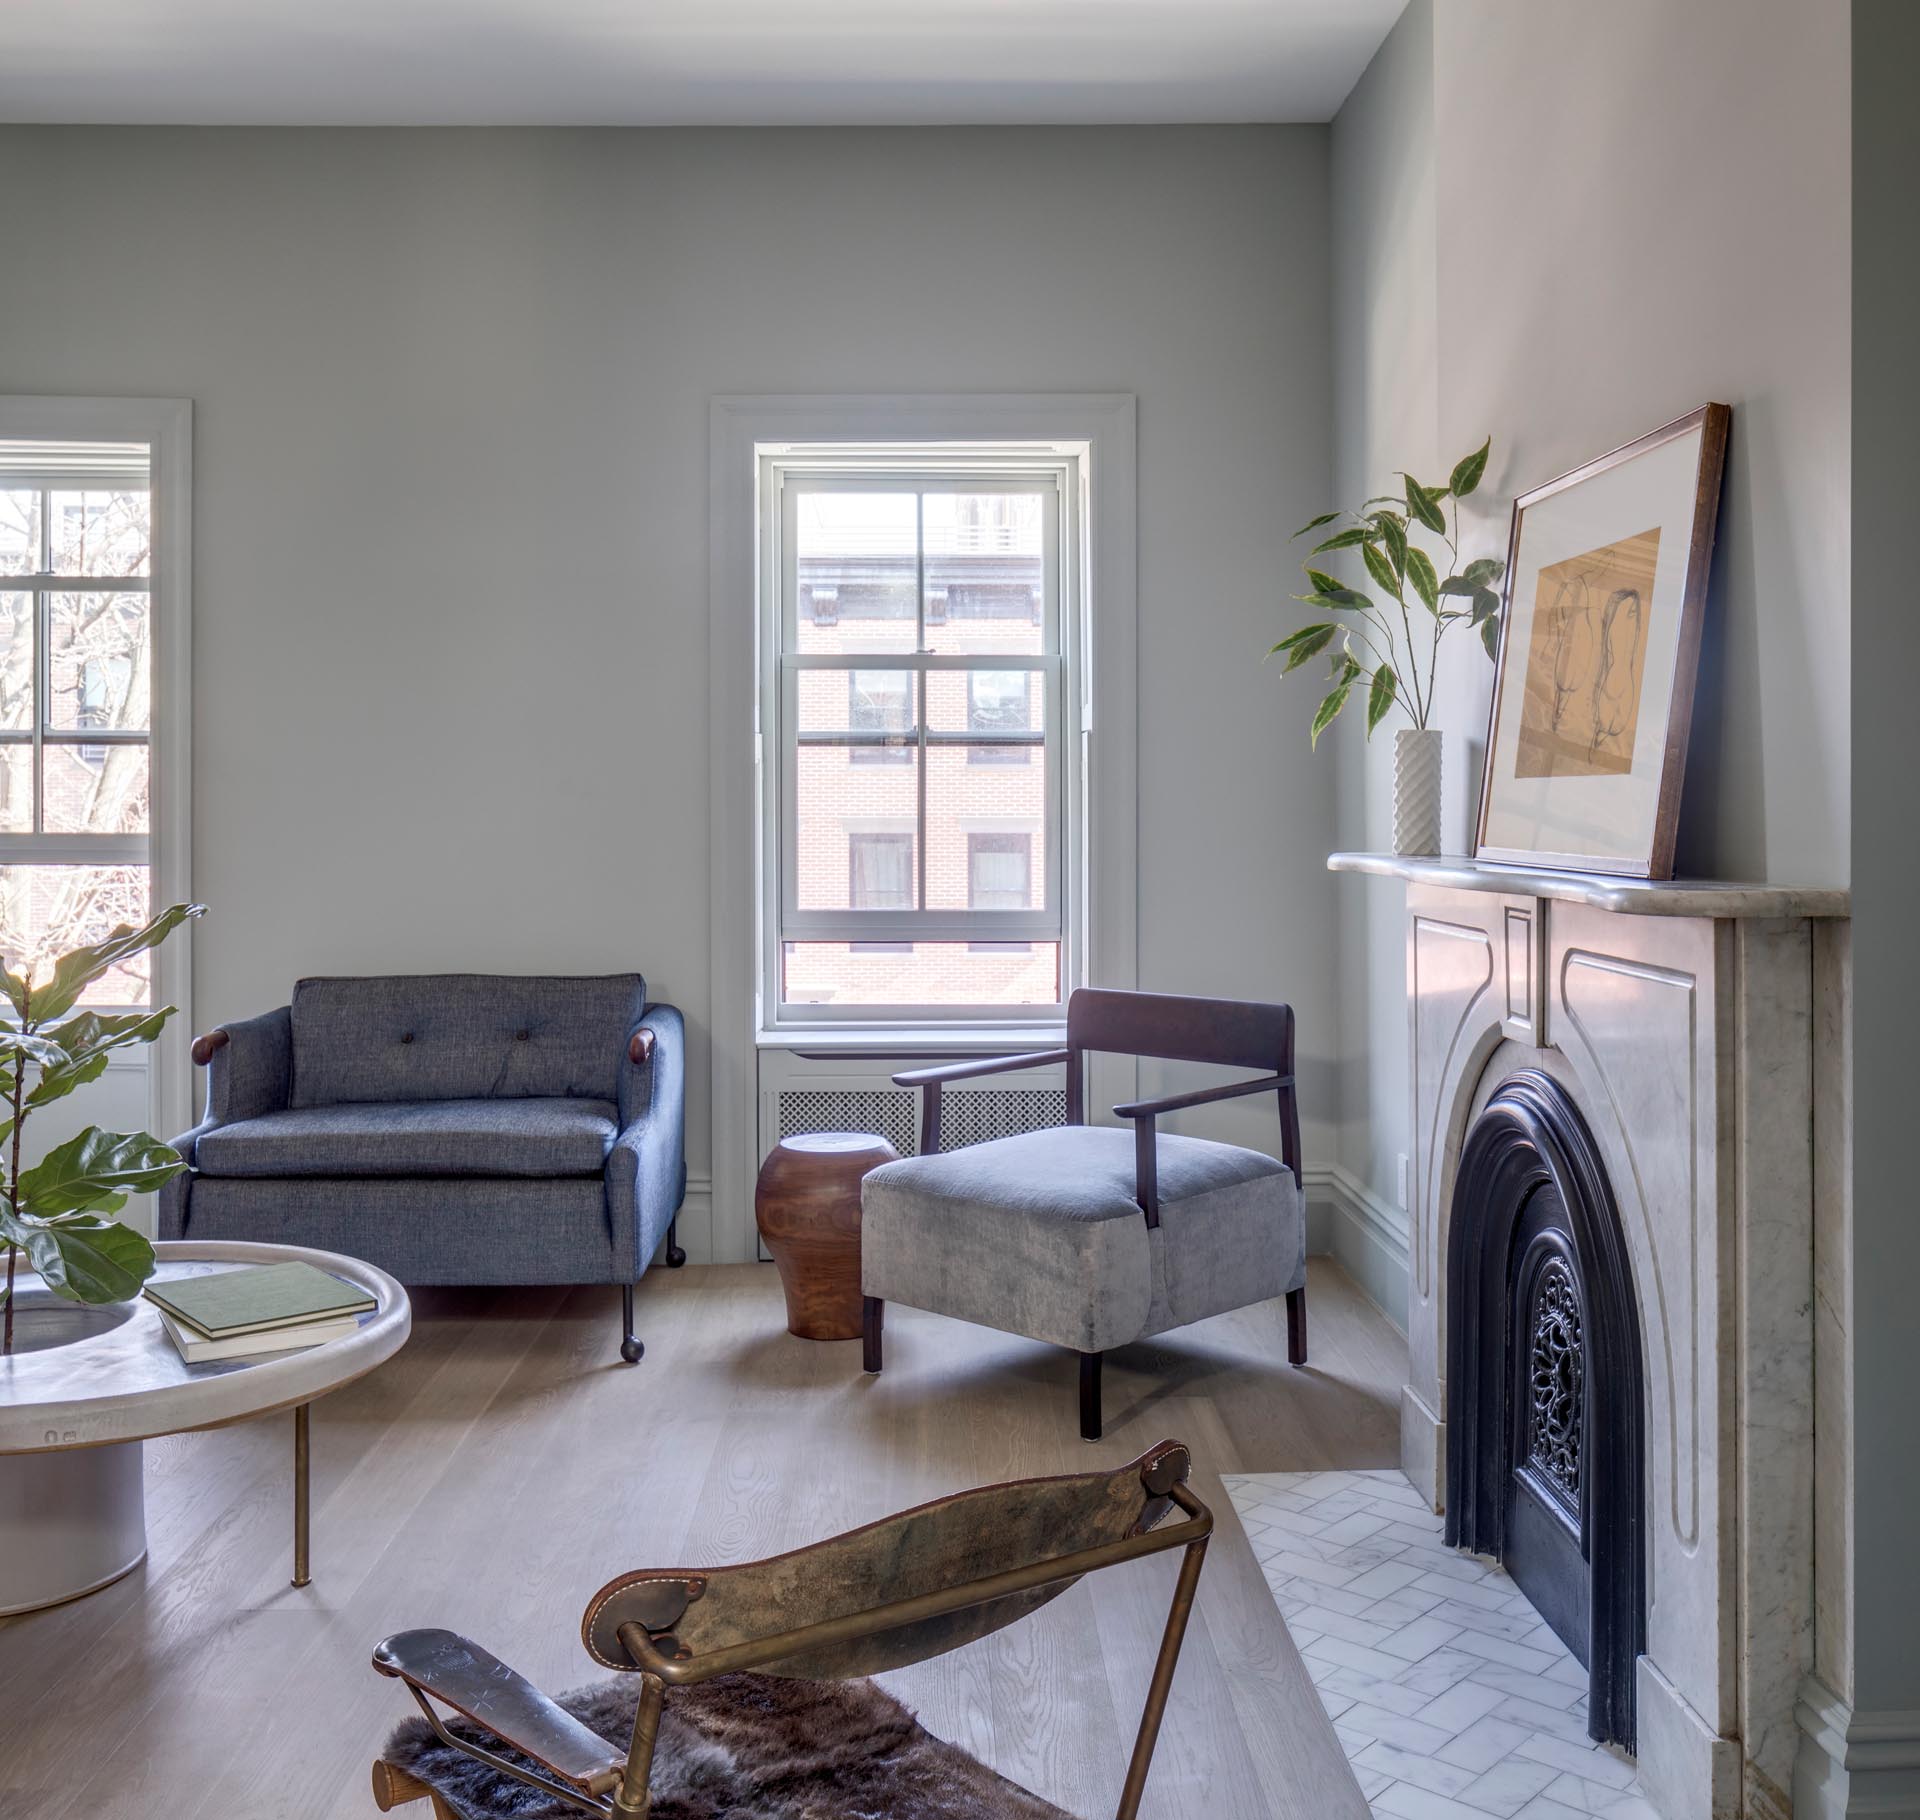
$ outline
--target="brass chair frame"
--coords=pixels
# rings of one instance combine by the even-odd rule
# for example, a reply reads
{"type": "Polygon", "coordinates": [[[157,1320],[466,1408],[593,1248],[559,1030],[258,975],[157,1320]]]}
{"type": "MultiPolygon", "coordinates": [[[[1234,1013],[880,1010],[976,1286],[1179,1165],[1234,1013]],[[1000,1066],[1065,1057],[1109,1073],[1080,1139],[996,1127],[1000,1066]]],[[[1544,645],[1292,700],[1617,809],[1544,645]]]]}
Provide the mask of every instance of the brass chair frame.
{"type": "MultiPolygon", "coordinates": [[[[440,1630],[402,1633],[384,1641],[373,1654],[376,1670],[402,1680],[439,1740],[451,1748],[599,1820],[643,1820],[650,1810],[649,1781],[666,1691],[748,1669],[808,1679],[833,1679],[927,1659],[1015,1622],[1086,1574],[1178,1548],[1184,1552],[1114,1820],[1136,1820],[1214,1522],[1210,1509],[1186,1485],[1191,1456],[1180,1443],[1164,1442],[1116,1472],[1011,1482],[959,1494],[774,1559],[793,1564],[820,1550],[854,1547],[873,1536],[877,1548],[902,1537],[913,1521],[978,1503],[984,1517],[997,1493],[1027,1493],[1031,1501],[1082,1484],[1108,1494],[1132,1474],[1141,1497],[1126,1534],[943,1587],[709,1649],[691,1649],[674,1631],[713,1582],[768,1562],[730,1569],[646,1571],[609,1582],[588,1606],[582,1634],[596,1660],[641,1675],[641,1694],[624,1759],[530,1684],[476,1646],[440,1630]],[[449,1730],[434,1701],[504,1738],[551,1774],[525,1768],[449,1730]],[[1169,1505],[1179,1509],[1181,1521],[1157,1527],[1169,1505]]],[[[376,1762],[373,1785],[380,1809],[433,1792],[390,1764],[376,1762]]]]}

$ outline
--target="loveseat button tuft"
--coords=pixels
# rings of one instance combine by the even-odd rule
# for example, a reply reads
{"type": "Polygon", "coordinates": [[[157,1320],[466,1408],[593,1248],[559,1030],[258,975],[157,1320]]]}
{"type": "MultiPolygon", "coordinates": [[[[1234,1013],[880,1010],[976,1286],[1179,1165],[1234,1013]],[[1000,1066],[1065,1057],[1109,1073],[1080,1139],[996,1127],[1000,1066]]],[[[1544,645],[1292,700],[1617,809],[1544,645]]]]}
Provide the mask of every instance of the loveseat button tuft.
{"type": "Polygon", "coordinates": [[[524,1029],[516,1032],[515,1041],[525,1042],[529,1040],[529,1032],[524,1029]]]}
{"type": "Polygon", "coordinates": [[[402,1044],[411,1044],[414,1040],[414,1034],[410,1031],[402,1033],[399,1040],[402,1044]]]}

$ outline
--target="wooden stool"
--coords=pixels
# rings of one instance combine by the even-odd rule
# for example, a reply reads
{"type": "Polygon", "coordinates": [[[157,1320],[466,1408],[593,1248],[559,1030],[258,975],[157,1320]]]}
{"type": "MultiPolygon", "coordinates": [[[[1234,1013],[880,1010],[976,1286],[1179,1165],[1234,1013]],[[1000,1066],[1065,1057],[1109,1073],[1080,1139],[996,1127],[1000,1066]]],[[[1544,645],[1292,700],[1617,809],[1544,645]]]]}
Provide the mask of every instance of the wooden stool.
{"type": "Polygon", "coordinates": [[[758,1179],[755,1202],[757,1224],[780,1273],[786,1300],[789,1333],[812,1340],[843,1340],[862,1336],[862,1306],[860,1236],[860,1181],[872,1168],[898,1158],[893,1146],[877,1134],[831,1133],[800,1134],[782,1139],[765,1160],[758,1179]]]}

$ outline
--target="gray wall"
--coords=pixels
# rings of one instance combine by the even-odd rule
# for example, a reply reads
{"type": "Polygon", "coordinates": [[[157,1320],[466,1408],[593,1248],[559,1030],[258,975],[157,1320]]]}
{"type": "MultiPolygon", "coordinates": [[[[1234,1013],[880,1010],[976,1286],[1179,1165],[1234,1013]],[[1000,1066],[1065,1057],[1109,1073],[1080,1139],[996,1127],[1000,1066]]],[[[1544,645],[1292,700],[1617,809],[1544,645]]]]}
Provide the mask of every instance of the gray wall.
{"type": "MultiPolygon", "coordinates": [[[[1343,487],[1356,484],[1348,446],[1363,455],[1368,491],[1425,455],[1422,412],[1392,403],[1435,347],[1434,474],[1492,432],[1495,457],[1463,528],[1472,553],[1504,554],[1512,496],[1712,398],[1734,406],[1734,428],[1680,838],[1681,872],[1840,884],[1849,878],[1848,273],[1847,19],[1843,0],[1623,0],[1598,9],[1582,0],[1415,0],[1334,125],[1334,190],[1373,198],[1334,213],[1335,274],[1373,264],[1395,288],[1336,308],[1336,332],[1363,349],[1336,368],[1343,487]],[[1405,225],[1435,249],[1380,256],[1405,225]],[[1420,45],[1431,38],[1431,95],[1418,98],[1420,45]],[[1412,456],[1384,445],[1389,433],[1407,438],[1412,456]]],[[[1343,910],[1344,1162],[1383,1198],[1394,1194],[1393,1159],[1408,1148],[1403,1060],[1387,1029],[1403,999],[1404,947],[1396,915],[1343,910]]],[[[1463,643],[1439,693],[1449,775],[1447,845],[1469,852],[1492,666],[1463,643]]],[[[1390,743],[1340,745],[1342,838],[1382,844],[1390,743]]]]}
{"type": "Polygon", "coordinates": [[[1332,1150],[1332,898],[1318,864],[1331,836],[1333,773],[1305,762],[1307,703],[1261,671],[1286,533],[1327,491],[1327,132],[1320,128],[960,132],[227,132],[25,129],[0,132],[9,211],[0,391],[186,395],[196,403],[195,885],[213,910],[196,938],[196,1026],[280,1003],[298,973],[347,970],[639,968],[694,1024],[692,1169],[707,1170],[706,403],[713,392],[1119,390],[1139,395],[1140,977],[1146,986],[1294,996],[1301,1009],[1312,1153],[1332,1150]]]}
{"type": "MultiPolygon", "coordinates": [[[[1913,1033],[1920,1018],[1920,952],[1913,935],[1913,908],[1920,895],[1912,762],[1913,678],[1920,673],[1920,619],[1912,610],[1912,433],[1920,412],[1920,368],[1913,345],[1914,297],[1920,293],[1920,265],[1909,223],[1920,166],[1920,126],[1909,79],[1920,58],[1920,11],[1904,0],[1857,0],[1854,10],[1853,363],[1852,551],[1856,624],[1853,664],[1854,921],[1853,1218],[1855,1581],[1863,1593],[1856,1609],[1853,1702],[1859,1712],[1913,1715],[1920,1709],[1920,1562],[1914,1539],[1920,1502],[1920,1417],[1916,1417],[1915,1293],[1920,1281],[1920,1221],[1914,1216],[1913,1033]]],[[[1920,1773],[1909,1767],[1901,1813],[1920,1813],[1920,1773]]]]}
{"type": "MultiPolygon", "coordinates": [[[[1353,504],[1387,488],[1396,469],[1430,476],[1444,468],[1438,441],[1437,242],[1434,158],[1433,11],[1431,0],[1413,0],[1334,122],[1332,133],[1334,428],[1335,501],[1353,504]]],[[[1341,1163],[1374,1194],[1389,1231],[1383,1236],[1347,1221],[1335,1223],[1333,1247],[1384,1308],[1404,1324],[1406,1210],[1397,1204],[1397,1154],[1407,1148],[1407,1009],[1402,977],[1391,962],[1404,948],[1402,893],[1375,880],[1345,874],[1338,879],[1342,1088],[1341,1163]]],[[[1369,742],[1357,713],[1351,712],[1331,730],[1332,750],[1320,757],[1337,771],[1338,842],[1345,849],[1385,848],[1391,840],[1391,729],[1405,722],[1396,714],[1369,742]]],[[[1443,760],[1443,784],[1452,805],[1464,794],[1458,742],[1443,760]]],[[[1315,669],[1293,680],[1304,694],[1315,669]]]]}

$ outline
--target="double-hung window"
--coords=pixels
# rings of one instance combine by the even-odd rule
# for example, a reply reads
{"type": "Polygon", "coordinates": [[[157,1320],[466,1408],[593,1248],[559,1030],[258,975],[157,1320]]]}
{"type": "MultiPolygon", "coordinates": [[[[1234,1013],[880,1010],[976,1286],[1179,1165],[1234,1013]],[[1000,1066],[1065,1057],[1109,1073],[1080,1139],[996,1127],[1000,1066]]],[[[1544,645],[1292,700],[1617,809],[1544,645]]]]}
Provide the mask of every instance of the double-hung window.
{"type": "MultiPolygon", "coordinates": [[[[41,969],[57,954],[150,915],[150,811],[153,663],[150,609],[153,545],[150,451],[147,444],[0,442],[0,953],[11,970],[24,974],[41,969]]],[[[139,955],[112,971],[91,993],[92,1002],[129,1005],[149,1001],[151,955],[139,955]]]]}
{"type": "Polygon", "coordinates": [[[1076,971],[1083,895],[1078,487],[1074,463],[1045,451],[973,452],[924,444],[910,449],[767,452],[762,459],[763,1023],[1045,1022],[1060,1015],[1076,971]]]}

